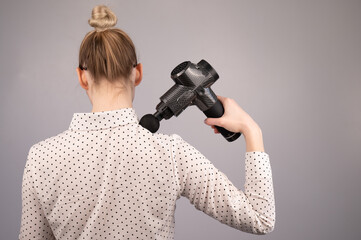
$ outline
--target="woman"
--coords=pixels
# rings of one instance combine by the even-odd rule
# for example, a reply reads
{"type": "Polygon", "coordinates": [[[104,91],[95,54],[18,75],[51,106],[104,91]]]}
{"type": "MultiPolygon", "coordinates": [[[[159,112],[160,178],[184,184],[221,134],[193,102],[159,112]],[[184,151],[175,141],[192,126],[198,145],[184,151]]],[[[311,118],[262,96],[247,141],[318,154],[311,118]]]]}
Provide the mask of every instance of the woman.
{"type": "Polygon", "coordinates": [[[230,98],[218,97],[225,107],[225,114],[219,119],[208,118],[204,122],[213,127],[217,125],[234,132],[242,132],[246,142],[246,180],[244,192],[236,188],[223,173],[216,168],[198,151],[177,135],[153,134],[139,125],[138,118],[132,106],[135,88],[142,81],[142,65],[137,62],[134,45],[128,35],[121,30],[113,27],[116,23],[116,17],[106,6],[95,6],[89,24],[96,29],[88,33],[80,45],[78,76],[80,85],[85,89],[93,107],[91,113],[74,113],[68,130],[31,146],[23,175],[22,198],[22,218],[19,239],[174,239],[174,213],[177,199],[185,195],[196,208],[225,224],[243,231],[256,234],[264,234],[274,230],[275,212],[271,169],[268,155],[264,150],[261,130],[255,121],[230,98]]]}

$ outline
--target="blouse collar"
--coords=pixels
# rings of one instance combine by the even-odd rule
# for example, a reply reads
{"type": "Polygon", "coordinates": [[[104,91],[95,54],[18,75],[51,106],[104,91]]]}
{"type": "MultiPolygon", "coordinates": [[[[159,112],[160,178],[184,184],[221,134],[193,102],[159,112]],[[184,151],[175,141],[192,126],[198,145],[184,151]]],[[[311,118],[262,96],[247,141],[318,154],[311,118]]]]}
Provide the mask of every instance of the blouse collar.
{"type": "Polygon", "coordinates": [[[125,125],[131,123],[140,123],[134,109],[132,108],[122,108],[116,110],[96,112],[74,113],[68,130],[98,130],[110,128],[125,125]]]}

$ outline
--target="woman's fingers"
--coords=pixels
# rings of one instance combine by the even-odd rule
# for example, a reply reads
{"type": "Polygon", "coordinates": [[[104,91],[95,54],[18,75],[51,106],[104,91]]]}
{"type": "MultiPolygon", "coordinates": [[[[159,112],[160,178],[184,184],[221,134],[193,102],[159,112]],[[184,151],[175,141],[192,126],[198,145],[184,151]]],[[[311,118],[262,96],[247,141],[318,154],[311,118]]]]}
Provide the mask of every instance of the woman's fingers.
{"type": "Polygon", "coordinates": [[[217,98],[223,103],[223,102],[225,99],[225,97],[218,95],[217,94],[217,98]]]}
{"type": "Polygon", "coordinates": [[[218,134],[219,133],[220,133],[216,127],[215,126],[211,126],[214,131],[214,133],[218,134]]]}

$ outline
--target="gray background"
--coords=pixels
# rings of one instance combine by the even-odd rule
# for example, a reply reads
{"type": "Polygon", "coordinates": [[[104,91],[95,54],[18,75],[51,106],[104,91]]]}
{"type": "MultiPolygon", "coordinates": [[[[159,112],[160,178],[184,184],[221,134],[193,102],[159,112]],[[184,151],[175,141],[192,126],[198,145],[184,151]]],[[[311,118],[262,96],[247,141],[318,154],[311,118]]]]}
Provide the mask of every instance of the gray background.
{"type": "MultiPolygon", "coordinates": [[[[161,95],[173,85],[169,72],[179,63],[185,60],[196,62],[203,58],[210,62],[221,77],[212,87],[217,94],[234,98],[260,125],[264,136],[265,150],[270,156],[273,171],[276,203],[276,226],[273,233],[260,237],[241,232],[220,223],[197,210],[184,197],[177,202],[176,223],[176,239],[329,239],[360,239],[361,193],[361,126],[361,1],[325,1],[321,0],[273,1],[89,1],[0,1],[0,157],[1,161],[0,174],[0,239],[16,239],[20,230],[21,208],[21,182],[27,154],[31,145],[68,129],[73,112],[91,112],[91,105],[84,91],[78,84],[75,70],[80,43],[86,33],[91,30],[87,22],[93,7],[99,3],[107,3],[118,16],[118,27],[126,31],[135,42],[140,61],[144,66],[144,80],[136,90],[135,108],[139,118],[147,113],[153,113],[161,95]]],[[[196,107],[190,107],[180,117],[161,122],[161,133],[177,133],[203,153],[239,188],[243,189],[245,144],[243,137],[234,143],[228,143],[202,122],[206,118],[196,107]]]]}

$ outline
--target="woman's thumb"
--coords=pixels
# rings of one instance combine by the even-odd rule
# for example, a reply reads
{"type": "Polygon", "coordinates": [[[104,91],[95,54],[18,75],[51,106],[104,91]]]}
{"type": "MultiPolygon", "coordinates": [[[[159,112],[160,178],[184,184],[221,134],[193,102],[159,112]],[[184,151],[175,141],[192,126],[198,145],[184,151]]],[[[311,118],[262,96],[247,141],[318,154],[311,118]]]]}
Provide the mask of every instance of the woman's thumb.
{"type": "Polygon", "coordinates": [[[219,118],[208,118],[204,120],[205,124],[212,126],[215,125],[219,126],[219,118]]]}

